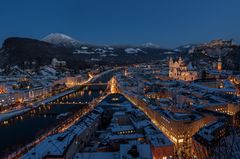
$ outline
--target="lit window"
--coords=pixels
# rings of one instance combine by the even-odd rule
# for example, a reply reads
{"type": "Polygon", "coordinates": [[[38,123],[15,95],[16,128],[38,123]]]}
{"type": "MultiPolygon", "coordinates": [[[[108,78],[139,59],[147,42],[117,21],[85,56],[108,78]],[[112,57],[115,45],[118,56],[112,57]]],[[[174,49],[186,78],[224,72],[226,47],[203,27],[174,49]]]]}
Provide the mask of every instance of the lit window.
{"type": "Polygon", "coordinates": [[[183,139],[179,139],[178,142],[181,143],[183,142],[183,139]]]}

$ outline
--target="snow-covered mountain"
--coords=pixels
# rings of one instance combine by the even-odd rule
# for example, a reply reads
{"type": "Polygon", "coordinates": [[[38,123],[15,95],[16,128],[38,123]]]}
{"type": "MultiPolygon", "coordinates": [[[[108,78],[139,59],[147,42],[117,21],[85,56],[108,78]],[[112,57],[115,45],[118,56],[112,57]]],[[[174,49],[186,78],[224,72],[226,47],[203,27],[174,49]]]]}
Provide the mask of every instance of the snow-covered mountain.
{"type": "Polygon", "coordinates": [[[67,47],[79,47],[84,43],[82,43],[79,41],[71,37],[64,34],[58,33],[52,33],[48,35],[41,40],[42,41],[44,41],[55,45],[67,47]]]}
{"type": "Polygon", "coordinates": [[[159,48],[161,47],[157,44],[152,43],[150,42],[146,42],[148,43],[142,44],[143,47],[150,48],[159,48]]]}
{"type": "Polygon", "coordinates": [[[24,68],[32,68],[44,66],[50,64],[53,58],[66,61],[68,67],[74,69],[90,67],[94,64],[100,64],[115,65],[119,65],[137,63],[164,58],[167,56],[169,56],[164,53],[172,50],[159,48],[160,49],[155,49],[139,46],[127,45],[123,46],[103,45],[97,45],[86,43],[82,43],[68,36],[61,34],[51,34],[41,40],[27,38],[15,37],[11,37],[6,39],[0,49],[0,68],[3,68],[7,65],[13,66],[15,65],[20,66],[24,66],[24,68]],[[55,44],[57,45],[49,45],[49,43],[55,44]],[[61,47],[66,46],[68,47],[61,47]]]}

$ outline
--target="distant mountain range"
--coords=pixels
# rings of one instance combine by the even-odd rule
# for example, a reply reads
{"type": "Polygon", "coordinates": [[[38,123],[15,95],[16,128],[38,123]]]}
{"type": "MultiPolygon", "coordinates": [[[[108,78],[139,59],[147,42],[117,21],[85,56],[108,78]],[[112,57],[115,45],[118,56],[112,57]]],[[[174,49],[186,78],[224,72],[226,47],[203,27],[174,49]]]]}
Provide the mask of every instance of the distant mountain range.
{"type": "Polygon", "coordinates": [[[165,53],[169,53],[170,49],[161,49],[157,44],[148,43],[138,46],[129,46],[131,45],[119,46],[97,45],[82,42],[63,34],[57,33],[53,33],[40,40],[33,39],[27,38],[13,37],[7,38],[4,42],[0,51],[0,67],[10,66],[17,65],[23,68],[33,67],[32,64],[34,63],[35,67],[37,67],[45,65],[50,64],[52,59],[56,58],[60,60],[65,60],[70,68],[76,69],[86,67],[90,67],[96,64],[105,65],[119,65],[136,63],[141,62],[147,62],[145,61],[160,59],[167,56],[165,53]]]}
{"type": "Polygon", "coordinates": [[[96,64],[103,65],[122,65],[129,64],[152,61],[153,60],[160,60],[169,56],[178,56],[180,55],[189,58],[194,62],[201,59],[205,59],[209,61],[209,59],[216,60],[216,56],[214,54],[217,49],[218,54],[222,54],[228,60],[224,61],[225,66],[234,69],[240,70],[239,66],[240,56],[239,46],[236,45],[232,46],[220,46],[209,47],[211,44],[193,44],[185,45],[172,49],[165,49],[156,44],[151,43],[147,43],[137,46],[128,45],[120,46],[122,45],[115,46],[101,45],[97,45],[81,42],[73,38],[63,34],[57,33],[53,33],[40,40],[27,38],[13,37],[7,38],[4,42],[0,51],[0,67],[12,66],[16,65],[22,68],[29,68],[42,66],[50,64],[52,59],[55,58],[66,61],[69,68],[77,69],[90,67],[96,64]],[[194,49],[194,54],[189,52],[194,49]]]}
{"type": "MultiPolygon", "coordinates": [[[[55,45],[60,46],[71,48],[78,48],[82,46],[83,45],[91,45],[95,46],[92,44],[84,42],[81,42],[67,35],[60,33],[52,33],[48,35],[42,39],[40,40],[42,41],[50,43],[55,45]]],[[[161,48],[158,44],[150,43],[152,42],[148,42],[143,44],[139,46],[136,47],[154,48],[159,48],[157,49],[161,48]]],[[[106,45],[102,45],[103,46],[108,46],[106,45]]],[[[100,45],[98,45],[98,46],[102,46],[100,45]]],[[[95,47],[96,46],[97,46],[96,44],[95,47]]]]}

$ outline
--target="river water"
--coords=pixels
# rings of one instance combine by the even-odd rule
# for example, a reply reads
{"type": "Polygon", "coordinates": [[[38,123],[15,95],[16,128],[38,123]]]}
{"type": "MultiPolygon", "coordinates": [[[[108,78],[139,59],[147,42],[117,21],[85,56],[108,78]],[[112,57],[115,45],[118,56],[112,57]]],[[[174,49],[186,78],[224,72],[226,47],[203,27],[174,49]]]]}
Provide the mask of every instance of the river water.
{"type": "MultiPolygon", "coordinates": [[[[106,86],[86,86],[79,89],[78,91],[63,97],[45,106],[42,106],[23,115],[14,118],[9,120],[7,124],[0,124],[0,157],[10,153],[29,143],[33,141],[38,137],[57,125],[61,123],[61,121],[65,119],[75,112],[81,110],[82,108],[87,106],[87,103],[100,96],[102,92],[106,89],[106,86]]],[[[97,82],[101,82],[105,83],[112,77],[112,73],[110,73],[97,80],[97,82]]]]}

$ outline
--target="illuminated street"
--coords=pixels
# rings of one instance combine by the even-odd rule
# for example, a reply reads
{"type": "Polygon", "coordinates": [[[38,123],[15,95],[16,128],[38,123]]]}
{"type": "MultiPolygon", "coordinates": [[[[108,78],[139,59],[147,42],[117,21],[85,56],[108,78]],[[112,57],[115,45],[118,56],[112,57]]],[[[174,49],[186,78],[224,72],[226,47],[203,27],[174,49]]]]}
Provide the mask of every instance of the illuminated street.
{"type": "Polygon", "coordinates": [[[90,0],[86,1],[76,0],[43,0],[39,1],[25,0],[0,1],[0,143],[0,159],[240,159],[240,20],[240,1],[234,0],[229,1],[219,0],[215,1],[205,0],[194,1],[190,0],[178,1],[150,0],[146,1],[140,0],[90,0]]]}
{"type": "MultiPolygon", "coordinates": [[[[14,115],[13,117],[9,116],[9,120],[4,120],[1,124],[0,133],[2,137],[0,147],[2,146],[6,147],[7,144],[9,144],[8,148],[1,152],[1,154],[6,154],[14,150],[19,149],[10,156],[21,154],[30,148],[37,144],[43,140],[48,136],[55,133],[61,132],[65,130],[79,120],[83,116],[87,113],[91,111],[99,100],[103,98],[102,94],[106,88],[106,85],[94,86],[94,84],[85,86],[80,86],[89,82],[93,79],[98,79],[93,77],[88,80],[77,86],[79,89],[75,89],[68,91],[66,95],[56,95],[57,98],[53,98],[51,100],[45,100],[39,102],[35,102],[41,104],[46,102],[45,105],[40,105],[37,107],[33,107],[19,108],[21,111],[26,110],[23,115],[14,115]],[[11,132],[16,128],[20,128],[19,135],[16,137],[14,133],[10,136],[11,132]],[[34,127],[35,123],[37,123],[40,125],[28,133],[23,133],[29,131],[29,127],[34,127]],[[17,137],[11,143],[7,137],[6,139],[6,134],[11,138],[17,137]],[[62,117],[58,118],[58,116],[65,113],[66,111],[67,115],[62,117]],[[65,103],[60,102],[63,99],[65,103]],[[25,135],[29,135],[26,139],[25,135]],[[97,98],[101,95],[101,98],[97,98]],[[34,139],[36,141],[30,141],[34,139]],[[47,104],[48,101],[51,103],[47,104]]],[[[103,77],[99,76],[99,80],[104,82],[104,81],[108,80],[109,76],[111,77],[111,71],[109,75],[103,77]]]]}

